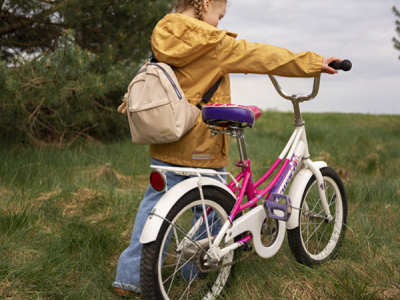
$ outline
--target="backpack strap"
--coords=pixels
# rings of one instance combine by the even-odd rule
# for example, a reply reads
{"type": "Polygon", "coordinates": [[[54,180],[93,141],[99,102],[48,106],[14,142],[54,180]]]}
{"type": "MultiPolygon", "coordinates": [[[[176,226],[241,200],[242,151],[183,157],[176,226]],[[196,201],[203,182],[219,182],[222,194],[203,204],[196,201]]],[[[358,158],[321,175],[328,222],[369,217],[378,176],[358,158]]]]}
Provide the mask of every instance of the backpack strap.
{"type": "Polygon", "coordinates": [[[210,100],[218,88],[221,82],[222,78],[222,76],[206,93],[198,102],[195,106],[201,110],[202,110],[202,106],[200,103],[200,102],[204,102],[204,104],[207,104],[210,100]]]}
{"type": "MultiPolygon", "coordinates": [[[[207,104],[210,100],[218,88],[221,82],[222,78],[222,76],[203,96],[198,102],[196,105],[197,108],[201,110],[202,110],[202,105],[199,103],[203,102],[205,104],[207,104]]],[[[155,56],[152,50],[151,51],[151,58],[150,62],[156,63],[159,62],[155,57],[155,56]]]]}
{"type": "Polygon", "coordinates": [[[151,57],[150,62],[156,63],[160,62],[155,58],[155,56],[153,52],[151,48],[151,57]]]}

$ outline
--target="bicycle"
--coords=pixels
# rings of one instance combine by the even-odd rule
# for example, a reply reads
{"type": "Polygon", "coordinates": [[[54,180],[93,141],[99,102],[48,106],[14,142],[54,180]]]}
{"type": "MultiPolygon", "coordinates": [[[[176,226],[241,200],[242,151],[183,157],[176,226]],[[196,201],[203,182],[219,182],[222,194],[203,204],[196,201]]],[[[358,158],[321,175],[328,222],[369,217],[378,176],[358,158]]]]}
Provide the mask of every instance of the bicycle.
{"type": "MultiPolygon", "coordinates": [[[[153,187],[160,190],[165,189],[165,172],[171,172],[192,177],[176,185],[163,196],[149,215],[140,240],[143,245],[141,264],[141,288],[145,299],[217,299],[228,281],[236,261],[241,260],[239,250],[248,250],[254,248],[256,254],[264,258],[272,257],[280,249],[287,230],[290,249],[297,261],[308,266],[318,265],[332,258],[337,254],[345,236],[347,216],[347,200],[344,186],[338,174],[323,161],[312,162],[309,154],[304,122],[300,114],[299,103],[313,99],[317,96],[321,78],[314,78],[313,89],[310,95],[305,96],[301,94],[289,95],[284,92],[274,76],[269,76],[278,94],[292,102],[295,116],[295,129],[287,144],[273,165],[258,181],[254,182],[244,136],[244,127],[253,127],[261,111],[255,106],[225,105],[207,105],[203,107],[202,114],[203,121],[209,125],[212,135],[225,134],[236,137],[240,159],[235,166],[242,169],[237,177],[228,172],[190,168],[150,166],[155,169],[150,176],[153,187]],[[259,187],[265,182],[269,184],[264,188],[259,187]],[[289,193],[284,193],[290,182],[289,193]],[[226,177],[231,178],[231,183],[227,182],[226,177]],[[267,181],[275,173],[273,178],[267,181]]],[[[332,64],[336,69],[349,70],[352,64],[348,60],[332,64]]]]}

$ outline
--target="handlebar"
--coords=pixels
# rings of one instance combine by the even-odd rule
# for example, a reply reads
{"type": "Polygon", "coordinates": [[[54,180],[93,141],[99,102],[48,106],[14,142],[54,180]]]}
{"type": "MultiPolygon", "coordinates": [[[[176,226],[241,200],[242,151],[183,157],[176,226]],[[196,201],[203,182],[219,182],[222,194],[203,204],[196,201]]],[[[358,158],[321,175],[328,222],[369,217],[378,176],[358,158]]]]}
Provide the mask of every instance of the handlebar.
{"type": "MultiPolygon", "coordinates": [[[[301,93],[293,95],[288,94],[283,91],[274,75],[268,75],[278,93],[281,96],[285,99],[293,101],[294,100],[298,101],[299,102],[307,101],[313,99],[317,96],[319,90],[320,82],[320,77],[315,77],[314,80],[312,92],[309,95],[305,96],[301,93]]],[[[352,63],[348,60],[346,59],[342,61],[336,61],[329,64],[329,66],[337,70],[349,71],[352,67],[352,63]]]]}
{"type": "Polygon", "coordinates": [[[314,78],[313,89],[311,93],[309,95],[305,96],[304,95],[300,93],[301,94],[290,95],[284,92],[281,87],[276,78],[274,75],[269,75],[269,77],[279,95],[285,99],[289,100],[291,101],[295,99],[301,102],[313,99],[317,96],[319,89],[320,81],[320,77],[316,77],[314,78]]]}

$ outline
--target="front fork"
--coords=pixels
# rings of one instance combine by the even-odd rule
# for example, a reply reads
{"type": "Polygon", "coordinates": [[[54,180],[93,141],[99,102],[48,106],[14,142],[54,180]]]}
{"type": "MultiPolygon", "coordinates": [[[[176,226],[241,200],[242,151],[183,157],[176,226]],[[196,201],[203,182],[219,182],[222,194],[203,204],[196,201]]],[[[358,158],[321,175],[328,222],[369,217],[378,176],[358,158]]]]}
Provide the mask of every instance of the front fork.
{"type": "Polygon", "coordinates": [[[333,219],[332,215],[331,215],[328,203],[326,196],[324,182],[323,177],[320,170],[316,167],[312,161],[309,158],[304,160],[304,164],[310,169],[315,176],[317,181],[318,186],[318,190],[321,201],[322,204],[325,212],[325,216],[328,221],[332,221],[333,219]]]}

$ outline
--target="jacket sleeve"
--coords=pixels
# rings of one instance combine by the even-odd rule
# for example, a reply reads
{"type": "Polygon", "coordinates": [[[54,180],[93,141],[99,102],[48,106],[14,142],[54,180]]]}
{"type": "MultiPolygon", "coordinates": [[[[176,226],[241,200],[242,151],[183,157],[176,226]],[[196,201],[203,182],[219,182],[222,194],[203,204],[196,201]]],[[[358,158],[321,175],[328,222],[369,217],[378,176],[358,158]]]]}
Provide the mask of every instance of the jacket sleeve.
{"type": "Polygon", "coordinates": [[[321,74],[322,56],[312,52],[306,52],[294,53],[286,49],[266,44],[256,43],[252,43],[245,40],[239,40],[227,35],[220,42],[215,48],[216,54],[221,66],[222,70],[225,74],[230,73],[245,73],[266,74],[289,77],[316,77],[321,74]]]}

